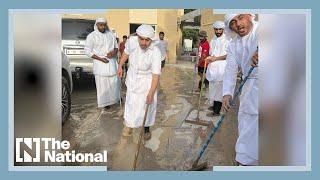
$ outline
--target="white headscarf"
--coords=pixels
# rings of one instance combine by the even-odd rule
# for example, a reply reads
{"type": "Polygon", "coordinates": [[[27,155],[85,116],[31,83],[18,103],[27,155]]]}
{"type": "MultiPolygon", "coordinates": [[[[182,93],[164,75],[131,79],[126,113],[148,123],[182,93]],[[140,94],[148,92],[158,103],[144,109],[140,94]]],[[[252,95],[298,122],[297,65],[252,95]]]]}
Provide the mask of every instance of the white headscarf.
{"type": "Polygon", "coordinates": [[[225,20],[224,23],[225,21],[225,25],[228,29],[229,28],[231,20],[238,15],[240,14],[226,14],[225,16],[225,20]]]}
{"type": "Polygon", "coordinates": [[[147,25],[143,24],[144,25],[141,25],[137,28],[136,33],[140,36],[146,38],[148,38],[153,39],[155,35],[155,32],[151,25],[147,25]]]}
{"type": "Polygon", "coordinates": [[[213,28],[220,29],[224,29],[225,27],[225,26],[224,22],[220,21],[216,21],[213,25],[213,28]]]}
{"type": "MultiPolygon", "coordinates": [[[[224,18],[225,30],[225,35],[226,33],[229,37],[231,34],[232,30],[230,28],[230,23],[232,19],[241,14],[226,14],[224,18]]],[[[255,14],[250,14],[252,18],[251,20],[253,23],[256,16],[255,14]]]]}
{"type": "Polygon", "coordinates": [[[97,25],[97,23],[107,23],[107,22],[104,18],[100,17],[101,18],[96,19],[94,26],[94,30],[97,31],[99,31],[97,25]]]}
{"type": "MultiPolygon", "coordinates": [[[[224,20],[225,26],[227,31],[231,32],[232,30],[229,28],[231,20],[240,14],[226,14],[225,17],[225,22],[224,20]]],[[[252,17],[252,22],[253,22],[255,18],[255,14],[250,14],[252,17]]]]}

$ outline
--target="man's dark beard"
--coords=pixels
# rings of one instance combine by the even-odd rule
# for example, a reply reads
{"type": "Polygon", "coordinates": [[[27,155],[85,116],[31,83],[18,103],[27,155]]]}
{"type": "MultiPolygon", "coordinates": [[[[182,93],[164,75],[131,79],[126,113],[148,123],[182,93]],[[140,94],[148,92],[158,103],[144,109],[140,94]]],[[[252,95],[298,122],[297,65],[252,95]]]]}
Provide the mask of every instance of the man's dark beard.
{"type": "Polygon", "coordinates": [[[99,29],[98,28],[99,32],[104,33],[106,32],[106,29],[102,30],[102,31],[99,29]]]}
{"type": "Polygon", "coordinates": [[[215,33],[216,36],[219,37],[223,34],[221,33],[215,33]]]}
{"type": "Polygon", "coordinates": [[[108,31],[109,31],[109,29],[108,25],[107,25],[104,30],[105,31],[100,31],[100,28],[99,30],[98,28],[99,32],[104,33],[108,31]]]}

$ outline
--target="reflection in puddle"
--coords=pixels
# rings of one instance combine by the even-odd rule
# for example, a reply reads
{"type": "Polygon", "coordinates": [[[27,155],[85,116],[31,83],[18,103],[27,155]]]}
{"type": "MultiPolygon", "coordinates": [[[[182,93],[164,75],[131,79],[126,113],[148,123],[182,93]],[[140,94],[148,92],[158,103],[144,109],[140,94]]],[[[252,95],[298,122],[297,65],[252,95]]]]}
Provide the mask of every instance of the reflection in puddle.
{"type": "Polygon", "coordinates": [[[152,131],[152,138],[148,141],[145,143],[145,147],[149,148],[153,151],[151,152],[155,152],[158,149],[160,144],[160,140],[159,140],[161,135],[163,132],[164,131],[160,128],[155,129],[157,130],[152,131]]]}

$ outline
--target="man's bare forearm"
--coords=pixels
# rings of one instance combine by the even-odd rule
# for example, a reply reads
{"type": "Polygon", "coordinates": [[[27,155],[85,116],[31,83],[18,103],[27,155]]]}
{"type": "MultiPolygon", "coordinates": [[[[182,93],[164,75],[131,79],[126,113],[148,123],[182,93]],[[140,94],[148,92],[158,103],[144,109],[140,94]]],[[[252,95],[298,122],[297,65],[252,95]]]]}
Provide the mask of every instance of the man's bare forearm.
{"type": "Polygon", "coordinates": [[[227,55],[223,55],[225,56],[220,56],[216,57],[216,61],[219,61],[226,60],[227,55]]]}
{"type": "Polygon", "coordinates": [[[117,48],[113,48],[115,49],[107,53],[107,58],[112,58],[116,56],[118,51],[118,49],[117,48]]]}
{"type": "Polygon", "coordinates": [[[105,63],[108,62],[105,58],[102,58],[94,54],[91,58],[93,58],[94,59],[105,63]]]}
{"type": "Polygon", "coordinates": [[[150,93],[154,94],[157,89],[159,80],[159,76],[161,75],[153,74],[152,77],[152,82],[151,87],[149,91],[149,93],[150,93]]]}
{"type": "Polygon", "coordinates": [[[119,66],[120,67],[122,67],[125,62],[126,62],[129,57],[126,53],[123,53],[120,59],[119,66]]]}
{"type": "Polygon", "coordinates": [[[112,57],[116,56],[118,52],[118,48],[114,48],[112,57]]]}

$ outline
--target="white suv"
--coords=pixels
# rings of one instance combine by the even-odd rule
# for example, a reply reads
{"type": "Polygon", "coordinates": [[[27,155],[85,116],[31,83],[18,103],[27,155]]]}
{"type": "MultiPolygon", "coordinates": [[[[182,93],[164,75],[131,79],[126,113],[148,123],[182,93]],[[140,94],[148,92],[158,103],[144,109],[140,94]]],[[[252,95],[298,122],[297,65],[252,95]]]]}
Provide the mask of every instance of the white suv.
{"type": "Polygon", "coordinates": [[[62,21],[62,50],[67,56],[70,61],[70,68],[72,73],[77,79],[89,75],[93,75],[93,63],[92,59],[86,56],[84,48],[87,35],[94,30],[94,26],[95,20],[77,19],[68,19],[64,18],[62,21]]]}
{"type": "Polygon", "coordinates": [[[62,94],[61,92],[62,98],[62,110],[61,108],[62,116],[62,123],[65,123],[69,118],[71,110],[71,94],[73,87],[72,79],[72,75],[70,69],[70,64],[67,56],[63,53],[62,54],[62,64],[61,62],[62,68],[62,81],[61,79],[62,84],[61,89],[62,87],[62,94]]]}

